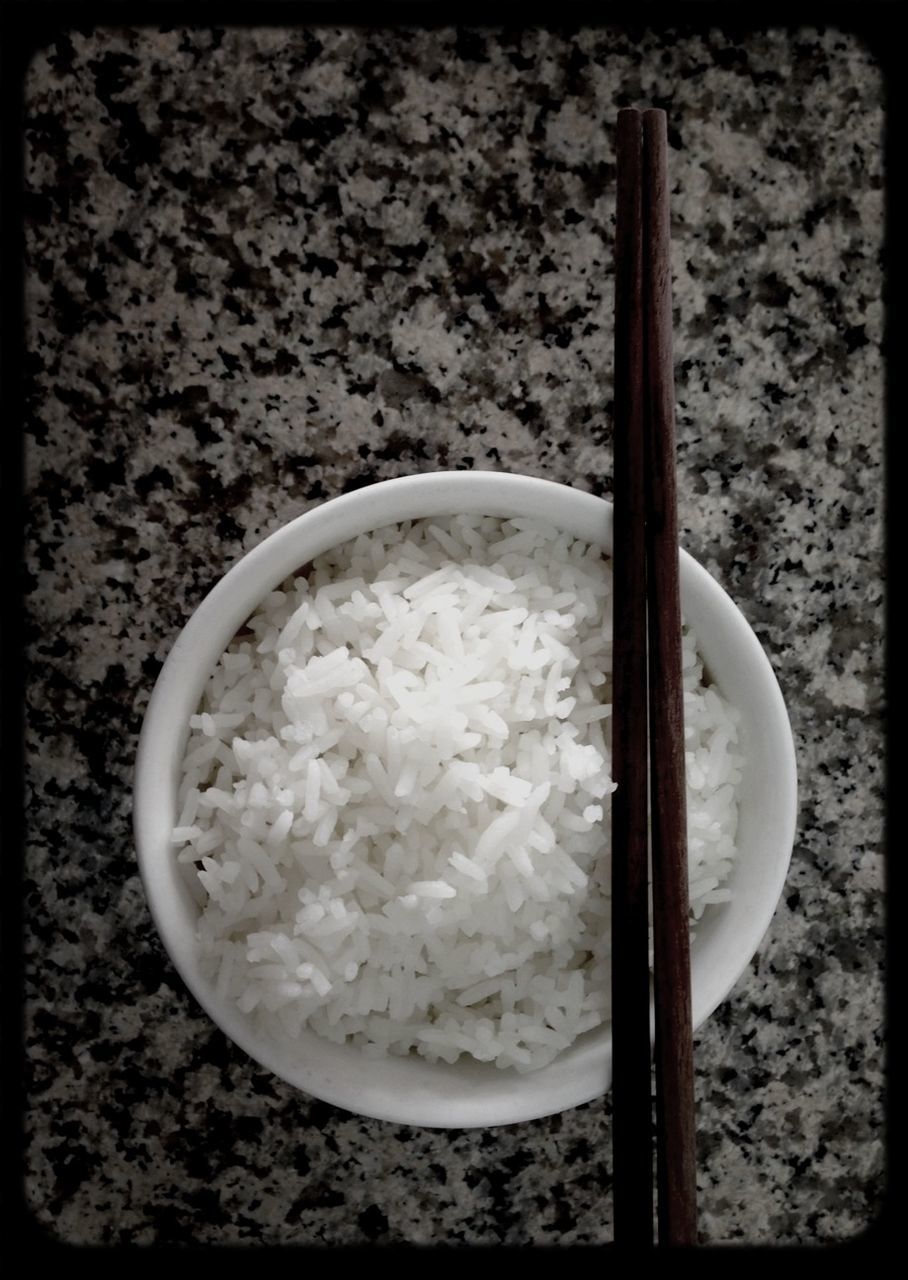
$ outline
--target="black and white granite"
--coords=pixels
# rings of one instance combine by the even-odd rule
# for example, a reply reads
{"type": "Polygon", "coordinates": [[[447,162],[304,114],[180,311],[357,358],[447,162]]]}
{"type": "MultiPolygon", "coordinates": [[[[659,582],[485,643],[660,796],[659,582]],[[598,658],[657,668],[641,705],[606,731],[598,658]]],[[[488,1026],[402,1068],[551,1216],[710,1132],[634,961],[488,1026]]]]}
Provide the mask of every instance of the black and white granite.
{"type": "Polygon", "coordinates": [[[129,818],[135,737],[155,676],[181,624],[226,566],[273,529],[321,500],[388,476],[442,468],[512,469],[610,493],[614,116],[622,104],[664,105],[671,117],[680,493],[684,543],[736,598],[769,652],[789,704],[800,759],[800,826],[785,895],[757,960],[697,1038],[700,1210],[704,1243],[799,1244],[853,1239],[877,1218],[884,1188],[881,800],[882,462],[881,392],[882,84],[879,66],[858,38],[833,28],[727,35],[690,32],[302,29],[177,27],[69,31],[34,57],[26,79],[28,640],[26,1033],[28,1096],[25,1189],[33,1219],[55,1239],[82,1244],[591,1244],[611,1239],[610,1100],[508,1129],[446,1133],[360,1120],[300,1094],[255,1067],[209,1023],[185,992],[154,933],[137,875],[129,818]]]}

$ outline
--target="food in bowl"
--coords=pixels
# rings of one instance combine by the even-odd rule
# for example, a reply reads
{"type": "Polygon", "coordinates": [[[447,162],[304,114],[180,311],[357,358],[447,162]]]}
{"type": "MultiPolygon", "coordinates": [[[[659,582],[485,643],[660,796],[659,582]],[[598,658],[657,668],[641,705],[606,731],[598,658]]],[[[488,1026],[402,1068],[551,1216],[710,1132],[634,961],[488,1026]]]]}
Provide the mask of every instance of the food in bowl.
{"type": "MultiPolygon", "coordinates": [[[[218,661],[189,729],[173,840],[198,903],[201,967],[220,998],[235,1002],[261,1038],[292,1045],[304,1027],[373,1055],[414,1054],[451,1063],[463,1055],[523,1072],[540,1068],[609,1016],[609,859],[611,608],[611,565],[599,549],[535,519],[464,515],[412,520],[366,533],[326,553],[264,600],[218,661]]],[[[741,777],[736,713],[705,679],[694,636],[686,627],[683,641],[692,920],[730,896],[724,884],[735,857],[736,787],[741,777]]]]}

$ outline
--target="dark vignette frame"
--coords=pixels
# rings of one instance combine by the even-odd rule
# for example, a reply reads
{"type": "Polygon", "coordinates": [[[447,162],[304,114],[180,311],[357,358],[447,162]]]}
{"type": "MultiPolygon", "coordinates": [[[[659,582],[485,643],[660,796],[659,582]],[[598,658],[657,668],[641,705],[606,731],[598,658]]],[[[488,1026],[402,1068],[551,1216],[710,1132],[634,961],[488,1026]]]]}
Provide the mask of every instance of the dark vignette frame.
{"type": "MultiPolygon", "coordinates": [[[[9,1233],[31,1255],[74,1254],[75,1248],[50,1238],[31,1217],[22,1186],[24,1142],[23,928],[25,899],[24,724],[24,453],[23,430],[26,379],[24,329],[24,84],[31,59],[67,31],[87,32],[99,27],[203,28],[213,26],[376,26],[541,28],[566,32],[585,26],[618,27],[630,35],[669,28],[693,34],[713,27],[736,39],[764,29],[832,28],[860,39],[881,70],[885,84],[884,117],[885,222],[883,307],[885,510],[884,580],[890,582],[898,562],[889,488],[896,477],[907,396],[894,368],[896,345],[904,325],[904,257],[899,230],[908,224],[903,188],[895,183],[905,78],[898,66],[901,45],[898,0],[769,1],[755,10],[728,0],[643,0],[596,4],[562,0],[559,5],[446,3],[394,0],[384,4],[321,0],[202,3],[149,0],[127,4],[109,0],[7,0],[0,10],[0,403],[0,541],[7,566],[0,643],[0,782],[2,789],[2,929],[0,948],[5,978],[0,1029],[4,1052],[0,1062],[2,1185],[9,1233]]],[[[902,1130],[903,1104],[898,1086],[902,1056],[892,1041],[887,1042],[887,1185],[882,1214],[863,1235],[835,1248],[871,1256],[896,1237],[895,1192],[900,1164],[895,1137],[902,1130]]],[[[894,713],[904,704],[902,683],[892,661],[892,589],[885,603],[886,741],[884,787],[890,775],[894,713]]],[[[885,859],[886,899],[897,896],[904,879],[900,861],[885,859]]],[[[887,969],[891,974],[904,949],[891,934],[887,912],[887,969]]],[[[78,1248],[91,1262],[135,1250],[78,1248]]],[[[211,1246],[162,1247],[167,1253],[196,1254],[211,1246]]],[[[887,1025],[893,1025],[892,984],[887,984],[887,1025]]],[[[885,826],[887,848],[895,826],[887,810],[885,826]]],[[[406,1246],[382,1249],[383,1254],[407,1254],[406,1246]]]]}

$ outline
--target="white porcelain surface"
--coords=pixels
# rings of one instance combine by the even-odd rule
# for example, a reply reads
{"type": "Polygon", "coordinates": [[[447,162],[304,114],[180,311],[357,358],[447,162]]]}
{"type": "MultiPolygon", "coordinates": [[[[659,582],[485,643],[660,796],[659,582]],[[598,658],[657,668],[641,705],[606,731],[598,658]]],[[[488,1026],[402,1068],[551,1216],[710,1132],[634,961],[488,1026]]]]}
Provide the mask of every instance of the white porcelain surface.
{"type": "MultiPolygon", "coordinates": [[[[405,519],[466,513],[537,517],[612,551],[612,510],[606,501],[549,481],[504,473],[438,472],[382,482],[322,504],[274,533],[235,565],[202,602],[177,639],[154,688],[141,733],[136,768],[134,824],[141,875],[156,926],[180,975],[209,1016],[254,1059],[292,1084],[325,1101],[363,1115],[418,1125],[464,1127],[505,1124],[539,1117],[589,1101],[609,1087],[611,1043],[609,1030],[592,1031],[546,1068],[525,1076],[478,1063],[430,1064],[418,1058],[366,1059],[360,1052],[305,1033],[293,1054],[258,1043],[242,1014],[220,1002],[198,971],[194,940],[196,908],[179,873],[169,836],[176,819],[176,792],[189,721],[218,656],[264,596],[300,566],[331,547],[367,531],[405,519]]],[[[795,828],[796,773],[793,743],[784,703],[769,662],[743,615],[710,575],[686,553],[681,554],[682,605],[714,682],[741,713],[747,766],[740,793],[739,858],[731,879],[732,901],[708,912],[698,926],[692,952],[693,1021],[696,1029],[725,998],[756,952],[780,897],[789,863],[795,828]]]]}

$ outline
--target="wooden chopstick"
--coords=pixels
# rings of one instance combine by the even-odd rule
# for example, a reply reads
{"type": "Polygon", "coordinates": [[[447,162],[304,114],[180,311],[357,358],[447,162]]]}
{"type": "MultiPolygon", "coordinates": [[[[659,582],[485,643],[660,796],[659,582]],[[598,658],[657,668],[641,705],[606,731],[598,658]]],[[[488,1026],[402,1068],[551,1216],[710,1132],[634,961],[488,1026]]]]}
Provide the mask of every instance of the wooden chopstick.
{"type": "Polygon", "coordinates": [[[649,820],[652,869],[656,1086],[656,1133],[659,1245],[696,1244],[696,1176],[686,836],[686,803],[672,351],[671,275],[666,116],[663,111],[620,111],[618,121],[618,213],[616,236],[614,658],[613,769],[618,788],[613,798],[613,1091],[615,1122],[615,1238],[618,1243],[652,1243],[652,1152],[649,1086],[649,974],[643,998],[639,940],[639,788],[642,774],[649,820]],[[644,666],[625,651],[632,637],[638,640],[643,628],[644,666]],[[646,1066],[641,1067],[641,1008],[646,1014],[646,1066]],[[629,1077],[637,1070],[647,1086],[644,1117],[640,1082],[629,1077]],[[644,1210],[630,1203],[631,1193],[645,1204],[650,1226],[643,1224],[644,1210]],[[628,723],[639,715],[643,704],[643,744],[637,727],[628,723]],[[627,946],[627,915],[634,919],[630,951],[627,946]],[[647,1161],[650,1177],[645,1194],[641,1187],[647,1161]],[[620,608],[630,609],[632,617],[618,621],[620,608]],[[629,795],[618,803],[622,782],[629,795]],[[641,575],[639,543],[645,545],[641,575]]]}
{"type": "Polygon", "coordinates": [[[696,1176],[686,820],[686,798],[675,445],[670,232],[666,117],[663,111],[648,110],[643,113],[645,339],[647,395],[647,584],[649,663],[651,852],[652,856],[658,1197],[659,1244],[696,1244],[696,1176]]]}

